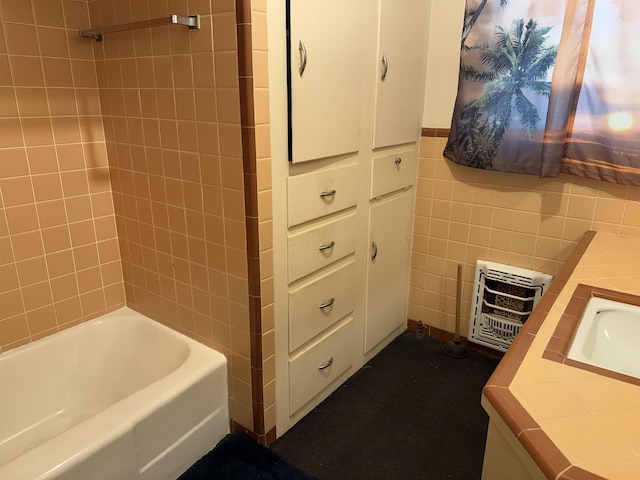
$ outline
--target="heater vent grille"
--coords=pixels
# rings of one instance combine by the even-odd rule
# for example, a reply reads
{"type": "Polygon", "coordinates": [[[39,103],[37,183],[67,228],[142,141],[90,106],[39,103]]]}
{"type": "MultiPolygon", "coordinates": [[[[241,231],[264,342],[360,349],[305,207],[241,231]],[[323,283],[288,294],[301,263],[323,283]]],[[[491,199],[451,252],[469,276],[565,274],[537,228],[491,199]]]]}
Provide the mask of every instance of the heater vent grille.
{"type": "Polygon", "coordinates": [[[472,301],[468,340],[502,351],[506,351],[522,328],[534,308],[553,280],[552,276],[544,273],[481,260],[477,260],[474,281],[474,296],[472,301]]]}

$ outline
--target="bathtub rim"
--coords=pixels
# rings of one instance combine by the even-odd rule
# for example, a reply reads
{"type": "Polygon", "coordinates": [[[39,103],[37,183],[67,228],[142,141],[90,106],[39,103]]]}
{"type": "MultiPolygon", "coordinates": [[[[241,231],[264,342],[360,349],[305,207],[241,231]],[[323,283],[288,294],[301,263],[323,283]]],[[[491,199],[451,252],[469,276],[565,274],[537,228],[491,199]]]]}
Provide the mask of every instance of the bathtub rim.
{"type": "Polygon", "coordinates": [[[138,320],[151,324],[156,328],[161,328],[185,342],[190,350],[187,357],[176,369],[68,429],[15,457],[0,466],[0,476],[7,478],[25,478],[43,480],[62,474],[75,465],[85,460],[102,448],[133,431],[136,425],[157,410],[168,404],[180,392],[210,375],[219,377],[222,402],[209,412],[209,417],[215,417],[224,412],[228,429],[229,418],[228,407],[227,359],[223,354],[128,307],[122,307],[116,310],[74,326],[28,344],[18,347],[0,355],[0,360],[18,355],[22,352],[55,341],[62,336],[74,335],[74,331],[89,329],[95,323],[107,322],[112,318],[134,317],[138,320]],[[148,407],[152,402],[154,409],[142,408],[144,406],[148,407]],[[96,431],[103,432],[100,436],[95,435],[96,431]]]}

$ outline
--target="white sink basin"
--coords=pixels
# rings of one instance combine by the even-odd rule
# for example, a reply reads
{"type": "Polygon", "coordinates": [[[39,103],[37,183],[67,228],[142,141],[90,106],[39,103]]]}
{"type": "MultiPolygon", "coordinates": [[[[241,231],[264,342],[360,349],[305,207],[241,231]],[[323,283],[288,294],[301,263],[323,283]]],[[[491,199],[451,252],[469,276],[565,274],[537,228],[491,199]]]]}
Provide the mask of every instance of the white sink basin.
{"type": "Polygon", "coordinates": [[[595,297],[590,299],[579,323],[568,353],[568,358],[574,360],[635,377],[640,379],[640,349],[637,342],[640,337],[640,307],[595,297]]]}

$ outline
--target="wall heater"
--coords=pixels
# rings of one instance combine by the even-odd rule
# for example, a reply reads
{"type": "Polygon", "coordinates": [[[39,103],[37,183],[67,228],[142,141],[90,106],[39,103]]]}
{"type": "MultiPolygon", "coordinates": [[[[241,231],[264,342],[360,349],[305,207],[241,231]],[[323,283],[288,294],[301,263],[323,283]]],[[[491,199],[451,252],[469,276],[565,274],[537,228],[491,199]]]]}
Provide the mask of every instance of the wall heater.
{"type": "Polygon", "coordinates": [[[477,260],[474,281],[474,286],[469,325],[468,340],[480,344],[505,352],[520,331],[536,305],[542,296],[548,289],[553,279],[551,275],[540,272],[482,260],[477,260]]]}

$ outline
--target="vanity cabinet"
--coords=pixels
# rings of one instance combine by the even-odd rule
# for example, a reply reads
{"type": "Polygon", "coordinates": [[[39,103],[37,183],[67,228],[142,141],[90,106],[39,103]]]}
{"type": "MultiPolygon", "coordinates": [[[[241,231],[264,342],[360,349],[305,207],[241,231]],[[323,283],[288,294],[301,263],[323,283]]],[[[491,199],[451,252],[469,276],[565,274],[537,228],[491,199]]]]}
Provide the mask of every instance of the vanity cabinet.
{"type": "Polygon", "coordinates": [[[406,328],[407,316],[411,236],[417,166],[417,143],[420,132],[426,61],[425,54],[428,0],[389,1],[385,0],[289,0],[288,10],[275,0],[268,10],[273,197],[275,326],[276,346],[276,432],[280,436],[406,328]],[[388,76],[381,88],[379,80],[379,54],[383,49],[388,60],[388,76]],[[289,33],[285,43],[277,33],[287,27],[287,12],[289,33]],[[374,243],[379,254],[371,261],[374,243]]]}

